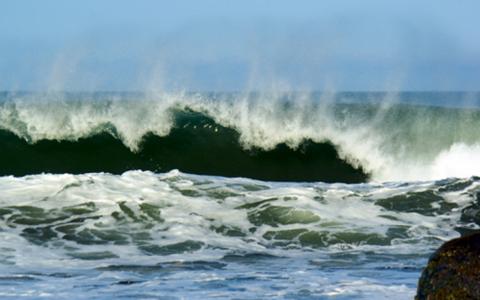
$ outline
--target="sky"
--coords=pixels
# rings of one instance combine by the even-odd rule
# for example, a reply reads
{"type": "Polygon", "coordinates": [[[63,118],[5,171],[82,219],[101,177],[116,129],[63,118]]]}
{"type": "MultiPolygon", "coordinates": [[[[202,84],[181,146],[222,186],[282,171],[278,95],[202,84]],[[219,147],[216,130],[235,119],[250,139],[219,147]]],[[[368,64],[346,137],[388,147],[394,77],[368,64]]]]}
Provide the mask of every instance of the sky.
{"type": "Polygon", "coordinates": [[[271,89],[349,91],[406,90],[410,91],[455,90],[480,91],[480,1],[474,0],[455,1],[429,0],[420,1],[350,0],[323,1],[245,0],[241,1],[203,0],[150,1],[98,0],[73,1],[53,0],[1,0],[0,5],[0,90],[144,91],[150,90],[223,91],[264,90],[271,89]]]}

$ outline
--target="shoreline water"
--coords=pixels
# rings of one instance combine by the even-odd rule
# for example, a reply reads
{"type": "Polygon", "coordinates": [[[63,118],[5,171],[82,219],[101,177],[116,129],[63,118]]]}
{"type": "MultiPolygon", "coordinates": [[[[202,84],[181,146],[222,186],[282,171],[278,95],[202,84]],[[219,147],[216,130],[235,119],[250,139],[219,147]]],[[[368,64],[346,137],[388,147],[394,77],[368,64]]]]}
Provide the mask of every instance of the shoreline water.
{"type": "Polygon", "coordinates": [[[344,184],[277,182],[187,174],[177,171],[161,174],[139,171],[130,171],[120,175],[104,173],[31,175],[23,177],[0,177],[0,220],[3,229],[0,233],[2,253],[0,260],[2,272],[1,281],[7,288],[1,296],[14,298],[20,296],[33,299],[42,296],[49,298],[63,297],[104,299],[121,296],[176,299],[225,298],[238,297],[252,300],[264,294],[281,299],[318,297],[348,299],[384,298],[393,293],[398,299],[413,298],[419,276],[429,257],[441,243],[479,226],[466,217],[470,206],[475,204],[480,182],[475,178],[419,182],[344,184]]]}

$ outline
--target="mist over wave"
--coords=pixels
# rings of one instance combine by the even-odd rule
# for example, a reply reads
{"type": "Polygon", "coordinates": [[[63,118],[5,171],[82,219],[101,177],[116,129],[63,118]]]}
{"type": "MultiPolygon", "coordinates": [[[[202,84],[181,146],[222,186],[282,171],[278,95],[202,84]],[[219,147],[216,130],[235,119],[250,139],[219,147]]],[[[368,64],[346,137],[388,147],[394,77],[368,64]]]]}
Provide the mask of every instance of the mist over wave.
{"type": "MultiPolygon", "coordinates": [[[[420,104],[406,101],[402,95],[353,93],[342,94],[340,98],[333,94],[271,92],[267,93],[152,93],[143,94],[127,93],[98,93],[48,94],[8,93],[3,95],[0,104],[0,129],[11,133],[33,145],[43,141],[67,141],[74,142],[100,134],[106,133],[119,140],[133,153],[141,153],[148,136],[168,137],[179,125],[177,117],[179,113],[194,113],[213,121],[201,124],[213,134],[221,134],[221,128],[236,131],[239,146],[248,153],[259,149],[265,152],[273,151],[282,144],[293,151],[302,151],[302,146],[307,140],[317,144],[332,144],[339,158],[354,169],[361,168],[374,181],[425,180],[453,177],[467,177],[480,174],[480,147],[480,111],[473,107],[430,106],[421,103],[434,103],[437,97],[451,97],[450,104],[458,100],[458,94],[418,93],[413,95],[420,104]]],[[[196,129],[197,124],[186,121],[181,126],[196,129]]]]}

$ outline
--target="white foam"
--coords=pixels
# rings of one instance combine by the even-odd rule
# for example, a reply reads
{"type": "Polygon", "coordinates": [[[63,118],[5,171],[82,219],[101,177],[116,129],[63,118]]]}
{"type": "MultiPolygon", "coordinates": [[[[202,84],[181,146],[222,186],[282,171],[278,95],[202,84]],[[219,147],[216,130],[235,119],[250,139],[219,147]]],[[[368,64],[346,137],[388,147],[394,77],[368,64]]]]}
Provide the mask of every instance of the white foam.
{"type": "Polygon", "coordinates": [[[468,177],[474,175],[480,175],[480,144],[468,145],[461,143],[455,143],[450,148],[443,151],[436,157],[431,167],[431,174],[434,174],[435,178],[457,177],[459,178],[468,177]]]}
{"type": "MultiPolygon", "coordinates": [[[[49,211],[49,217],[55,218],[56,214],[53,210],[91,202],[95,204],[95,211],[87,215],[99,218],[86,218],[77,229],[116,230],[126,234],[130,238],[137,233],[148,232],[152,237],[148,242],[159,247],[189,240],[202,242],[211,247],[197,251],[167,255],[146,255],[133,241],[123,245],[105,244],[85,245],[59,237],[49,240],[42,246],[29,243],[21,237],[22,230],[30,225],[11,224],[8,216],[0,218],[0,249],[15,249],[13,258],[0,258],[9,260],[20,266],[55,267],[61,259],[66,267],[88,267],[97,266],[99,262],[71,259],[69,249],[76,249],[74,253],[109,251],[118,257],[101,259],[101,265],[120,263],[145,264],[176,260],[215,260],[230,252],[248,253],[259,252],[282,256],[294,256],[304,251],[273,246],[275,241],[264,237],[267,232],[298,229],[331,234],[348,232],[386,236],[390,228],[409,228],[406,237],[397,239],[389,245],[370,244],[366,241],[338,243],[322,249],[328,252],[343,252],[347,249],[394,253],[429,252],[434,244],[431,238],[445,240],[459,235],[454,228],[461,214],[458,210],[439,216],[391,210],[375,205],[375,201],[401,194],[435,188],[433,182],[408,185],[367,185],[271,183],[242,179],[187,175],[176,171],[164,174],[154,174],[150,172],[131,171],[119,176],[107,174],[65,175],[37,175],[20,178],[0,177],[0,207],[31,206],[49,211]],[[242,205],[256,203],[270,198],[270,205],[309,212],[320,219],[312,222],[294,222],[286,224],[270,224],[268,220],[256,227],[252,224],[248,214],[256,212],[262,206],[240,209],[242,205]],[[161,208],[162,223],[140,212],[140,204],[151,204],[161,208]],[[221,226],[238,228],[245,236],[224,235],[211,228],[221,226]],[[122,212],[120,205],[124,205],[136,215],[140,222],[122,212]],[[217,190],[232,194],[224,198],[215,198],[211,192],[217,190]],[[124,223],[113,218],[116,212],[127,218],[124,223]],[[250,190],[244,186],[262,186],[257,190],[250,190]],[[46,252],[43,247],[50,247],[46,252]]],[[[78,217],[73,215],[69,220],[48,221],[49,226],[59,226],[78,217]]],[[[463,195],[462,206],[473,200],[463,195]]]]}

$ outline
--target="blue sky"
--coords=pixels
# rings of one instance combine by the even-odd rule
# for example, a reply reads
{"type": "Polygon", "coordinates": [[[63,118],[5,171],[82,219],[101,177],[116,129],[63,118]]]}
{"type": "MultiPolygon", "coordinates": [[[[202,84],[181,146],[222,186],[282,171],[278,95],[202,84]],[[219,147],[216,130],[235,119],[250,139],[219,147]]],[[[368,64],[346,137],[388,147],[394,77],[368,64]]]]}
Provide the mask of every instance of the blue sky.
{"type": "Polygon", "coordinates": [[[139,1],[105,0],[100,1],[22,0],[5,0],[0,2],[0,90],[145,90],[149,89],[216,90],[292,89],[309,90],[480,90],[480,1],[355,1],[285,1],[279,0],[213,1],[139,1]]]}

